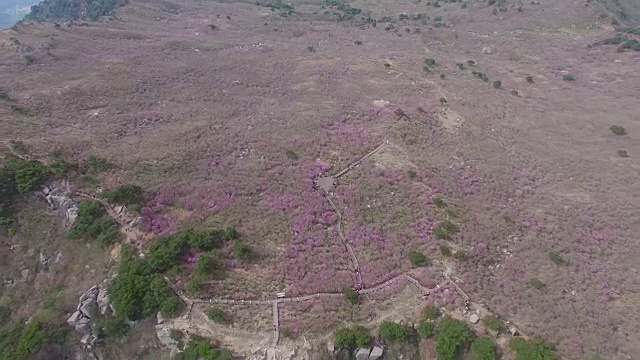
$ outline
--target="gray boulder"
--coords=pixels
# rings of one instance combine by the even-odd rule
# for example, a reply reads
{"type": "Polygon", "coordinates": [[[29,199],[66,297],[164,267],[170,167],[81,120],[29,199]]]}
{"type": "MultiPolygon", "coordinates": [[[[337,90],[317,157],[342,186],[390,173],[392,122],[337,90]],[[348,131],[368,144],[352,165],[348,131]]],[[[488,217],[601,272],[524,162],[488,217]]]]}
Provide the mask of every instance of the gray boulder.
{"type": "Polygon", "coordinates": [[[75,330],[80,333],[83,334],[89,333],[91,330],[91,319],[90,319],[86,317],[82,317],[76,322],[75,326],[75,330]]]}
{"type": "Polygon", "coordinates": [[[80,311],[75,311],[68,319],[67,321],[69,325],[75,327],[77,322],[82,318],[82,313],[81,315],[80,311]]]}
{"type": "Polygon", "coordinates": [[[374,346],[370,353],[369,358],[369,360],[376,360],[380,358],[382,356],[383,352],[383,348],[376,346],[374,346]]]}
{"type": "Polygon", "coordinates": [[[359,360],[368,360],[369,358],[369,353],[370,349],[361,348],[357,351],[356,355],[356,359],[359,360]]]}

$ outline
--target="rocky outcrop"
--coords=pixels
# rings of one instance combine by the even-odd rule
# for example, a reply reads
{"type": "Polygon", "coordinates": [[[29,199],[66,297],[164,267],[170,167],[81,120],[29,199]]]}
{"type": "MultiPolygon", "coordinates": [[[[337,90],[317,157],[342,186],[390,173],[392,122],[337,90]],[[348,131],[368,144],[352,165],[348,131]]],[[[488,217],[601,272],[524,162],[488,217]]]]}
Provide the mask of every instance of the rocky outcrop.
{"type": "Polygon", "coordinates": [[[77,203],[74,199],[67,195],[65,190],[60,187],[51,187],[51,188],[44,186],[42,191],[51,209],[56,210],[60,210],[64,215],[67,225],[72,225],[77,217],[77,203]]]}
{"type": "Polygon", "coordinates": [[[67,319],[67,323],[75,329],[79,333],[83,335],[81,342],[85,347],[89,349],[93,348],[100,339],[95,331],[95,320],[100,315],[110,316],[114,311],[108,300],[108,298],[104,284],[99,286],[94,286],[81,295],[75,312],[67,319]]]}

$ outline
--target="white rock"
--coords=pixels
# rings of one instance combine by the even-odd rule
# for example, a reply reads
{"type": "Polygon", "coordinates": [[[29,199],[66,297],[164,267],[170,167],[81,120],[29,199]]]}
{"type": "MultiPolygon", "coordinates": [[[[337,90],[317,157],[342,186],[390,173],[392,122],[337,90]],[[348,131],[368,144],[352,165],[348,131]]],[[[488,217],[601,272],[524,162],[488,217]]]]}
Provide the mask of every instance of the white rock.
{"type": "Polygon", "coordinates": [[[383,354],[383,350],[381,347],[375,346],[374,346],[369,356],[369,360],[375,360],[379,359],[382,355],[383,354]]]}
{"type": "Polygon", "coordinates": [[[469,321],[473,324],[475,324],[479,322],[479,318],[477,314],[473,314],[469,317],[469,321]]]}
{"type": "Polygon", "coordinates": [[[368,360],[369,356],[369,349],[361,348],[357,350],[356,356],[356,360],[368,360]]]}
{"type": "Polygon", "coordinates": [[[82,314],[79,311],[75,311],[68,319],[67,321],[70,326],[74,326],[74,328],[76,324],[79,319],[82,318],[82,314]]]}
{"type": "Polygon", "coordinates": [[[88,333],[91,329],[91,322],[90,318],[82,317],[76,322],[75,329],[77,332],[84,334],[88,333]]]}

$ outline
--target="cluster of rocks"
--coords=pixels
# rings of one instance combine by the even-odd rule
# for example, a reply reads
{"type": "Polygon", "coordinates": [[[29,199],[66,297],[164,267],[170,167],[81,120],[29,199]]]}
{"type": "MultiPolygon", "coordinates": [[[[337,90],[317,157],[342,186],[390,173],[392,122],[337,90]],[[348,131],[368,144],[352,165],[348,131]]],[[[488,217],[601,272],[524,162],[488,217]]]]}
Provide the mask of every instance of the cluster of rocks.
{"type": "Polygon", "coordinates": [[[101,285],[99,286],[93,286],[82,295],[79,300],[76,311],[68,318],[67,322],[71,326],[79,333],[83,335],[81,343],[88,347],[94,347],[100,340],[95,330],[95,322],[97,315],[110,316],[113,312],[113,308],[108,299],[105,287],[101,285]]]}
{"type": "Polygon", "coordinates": [[[45,198],[49,204],[50,208],[54,210],[61,210],[64,214],[67,224],[72,225],[77,217],[77,202],[73,199],[66,195],[66,191],[59,187],[54,187],[50,188],[46,186],[42,188],[42,193],[44,194],[45,198]]]}

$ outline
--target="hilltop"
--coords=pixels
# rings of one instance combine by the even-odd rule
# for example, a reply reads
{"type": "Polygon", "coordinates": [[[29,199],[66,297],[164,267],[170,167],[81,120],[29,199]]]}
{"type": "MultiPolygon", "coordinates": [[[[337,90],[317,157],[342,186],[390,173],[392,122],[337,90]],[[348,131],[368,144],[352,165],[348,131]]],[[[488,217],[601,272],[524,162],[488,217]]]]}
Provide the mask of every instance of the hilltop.
{"type": "MultiPolygon", "coordinates": [[[[110,296],[119,317],[92,318],[91,334],[104,343],[90,350],[105,358],[168,358],[167,346],[192,350],[209,341],[216,358],[231,356],[220,347],[242,358],[345,358],[367,343],[368,332],[390,357],[433,358],[444,351],[428,330],[461,334],[457,352],[470,359],[485,332],[503,360],[519,358],[509,330],[516,328],[527,340],[542,339],[551,359],[628,359],[640,352],[634,329],[640,318],[638,271],[637,175],[639,170],[640,13],[634,1],[476,1],[324,2],[78,1],[47,0],[36,7],[26,21],[0,33],[0,138],[3,142],[0,253],[5,284],[0,289],[1,331],[26,339],[22,318],[39,321],[26,329],[68,329],[66,321],[94,285],[114,283],[110,296]],[[427,304],[440,315],[424,315],[427,304]]],[[[49,331],[57,336],[42,337],[24,354],[74,353],[82,335],[49,331]]]]}

